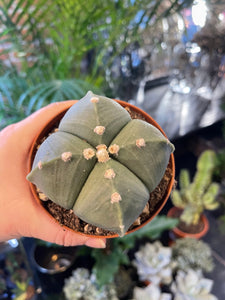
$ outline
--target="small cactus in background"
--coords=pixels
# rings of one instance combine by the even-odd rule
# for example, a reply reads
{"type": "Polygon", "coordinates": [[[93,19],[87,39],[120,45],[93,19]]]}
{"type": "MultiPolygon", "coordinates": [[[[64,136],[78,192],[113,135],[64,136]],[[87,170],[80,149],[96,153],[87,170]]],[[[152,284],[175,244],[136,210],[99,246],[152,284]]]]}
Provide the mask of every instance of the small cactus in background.
{"type": "Polygon", "coordinates": [[[37,186],[45,196],[57,204],[67,209],[72,209],[78,217],[88,223],[117,233],[122,236],[141,213],[149,199],[149,193],[153,191],[163,177],[168,164],[170,155],[174,147],[157,128],[144,121],[137,119],[132,120],[128,112],[114,100],[88,92],[87,95],[70,108],[60,122],[58,131],[50,135],[40,146],[35,157],[31,171],[27,178],[37,186]]]}
{"type": "Polygon", "coordinates": [[[189,269],[191,269],[195,270],[200,269],[203,271],[209,272],[213,270],[214,266],[213,260],[212,257],[212,252],[210,246],[203,241],[192,238],[183,238],[181,239],[177,239],[175,243],[173,244],[172,249],[172,259],[175,261],[176,265],[176,269],[179,269],[185,271],[189,269]]]}
{"type": "Polygon", "coordinates": [[[216,196],[219,190],[219,184],[212,182],[212,176],[216,161],[216,155],[212,150],[207,150],[202,153],[198,159],[197,164],[197,170],[192,183],[190,180],[190,176],[188,170],[184,169],[181,170],[179,178],[180,190],[174,190],[171,195],[172,201],[175,206],[184,210],[180,218],[183,221],[187,224],[197,224],[201,215],[204,210],[212,210],[217,208],[219,204],[216,200],[216,196]]]}

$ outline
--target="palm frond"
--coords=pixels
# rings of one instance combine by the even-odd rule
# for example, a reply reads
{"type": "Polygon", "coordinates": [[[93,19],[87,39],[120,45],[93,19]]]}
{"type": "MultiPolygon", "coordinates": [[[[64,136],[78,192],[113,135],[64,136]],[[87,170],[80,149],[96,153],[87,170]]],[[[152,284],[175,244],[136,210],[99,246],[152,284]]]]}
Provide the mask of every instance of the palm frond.
{"type": "Polygon", "coordinates": [[[90,84],[84,81],[75,79],[68,80],[54,80],[47,82],[42,82],[35,86],[30,87],[20,95],[17,105],[18,109],[25,107],[25,112],[28,116],[32,111],[36,110],[49,103],[58,101],[75,99],[79,99],[84,96],[89,89],[96,91],[96,88],[90,84]]]}

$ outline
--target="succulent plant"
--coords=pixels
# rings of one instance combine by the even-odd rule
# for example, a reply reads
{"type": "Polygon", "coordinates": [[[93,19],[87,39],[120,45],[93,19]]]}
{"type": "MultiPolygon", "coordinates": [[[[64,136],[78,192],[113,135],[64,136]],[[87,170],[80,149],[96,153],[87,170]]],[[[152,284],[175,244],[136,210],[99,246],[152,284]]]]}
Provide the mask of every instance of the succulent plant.
{"type": "Polygon", "coordinates": [[[169,247],[164,247],[159,240],[153,243],[147,243],[143,246],[142,246],[140,250],[135,253],[135,259],[133,263],[137,270],[140,280],[144,281],[148,281],[157,284],[163,283],[168,285],[172,281],[172,277],[173,265],[171,260],[172,258],[172,249],[169,247]]]}
{"type": "Polygon", "coordinates": [[[200,270],[196,271],[190,269],[186,272],[179,270],[173,283],[171,289],[173,291],[174,295],[174,300],[217,300],[217,297],[210,293],[213,285],[213,281],[202,276],[202,272],[200,270]]]}
{"type": "Polygon", "coordinates": [[[201,240],[199,240],[192,238],[183,238],[181,239],[177,239],[175,243],[173,244],[172,249],[172,259],[175,260],[176,264],[176,268],[185,271],[190,268],[194,270],[200,269],[203,271],[209,272],[213,270],[214,266],[213,262],[211,249],[208,244],[201,240]]]}
{"type": "Polygon", "coordinates": [[[212,182],[212,177],[216,162],[216,155],[214,151],[210,150],[207,150],[202,153],[198,159],[197,164],[197,170],[194,177],[193,181],[191,183],[189,171],[185,169],[181,170],[179,178],[180,190],[176,189],[172,192],[171,197],[173,204],[177,207],[183,209],[183,212],[179,218],[187,224],[197,224],[201,215],[205,209],[208,210],[212,210],[217,208],[219,204],[216,200],[216,196],[219,190],[219,184],[212,182]]]}
{"type": "Polygon", "coordinates": [[[88,92],[87,95],[70,108],[60,122],[58,131],[52,134],[42,143],[37,152],[33,163],[32,170],[27,176],[28,180],[34,183],[47,197],[57,204],[67,209],[72,209],[79,218],[92,225],[115,232],[122,236],[141,213],[149,199],[149,193],[155,189],[164,175],[171,153],[175,148],[157,128],[142,120],[130,118],[130,113],[114,100],[88,92]]]}
{"type": "Polygon", "coordinates": [[[144,288],[136,287],[134,289],[133,296],[133,300],[171,300],[172,298],[172,294],[166,293],[162,293],[158,285],[151,284],[144,288]]]}
{"type": "Polygon", "coordinates": [[[88,270],[84,268],[77,268],[77,269],[73,271],[72,276],[68,278],[65,280],[65,284],[63,288],[63,291],[67,300],[106,300],[104,299],[113,300],[118,300],[118,298],[116,294],[115,286],[113,284],[109,284],[104,286],[100,289],[97,284],[96,281],[95,277],[92,273],[91,275],[88,270]]]}

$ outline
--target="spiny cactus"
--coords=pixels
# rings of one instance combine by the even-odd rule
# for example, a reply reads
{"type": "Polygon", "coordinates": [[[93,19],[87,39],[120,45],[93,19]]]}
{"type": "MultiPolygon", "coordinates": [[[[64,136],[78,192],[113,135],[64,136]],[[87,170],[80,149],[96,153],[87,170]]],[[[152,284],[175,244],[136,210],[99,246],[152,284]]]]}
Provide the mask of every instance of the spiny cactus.
{"type": "Polygon", "coordinates": [[[200,269],[203,271],[209,272],[213,270],[214,266],[212,255],[212,252],[210,246],[203,241],[202,240],[198,240],[194,238],[183,238],[181,239],[177,239],[175,243],[172,246],[172,257],[176,264],[176,269],[180,269],[184,271],[186,271],[191,268],[191,269],[195,270],[200,269]]]}
{"type": "Polygon", "coordinates": [[[171,195],[172,201],[175,206],[183,209],[183,212],[181,216],[181,220],[188,224],[197,224],[199,220],[200,216],[204,210],[212,210],[217,208],[219,204],[216,200],[216,196],[219,190],[219,185],[213,182],[212,181],[212,176],[216,161],[216,154],[211,150],[207,150],[202,153],[198,159],[197,164],[197,170],[192,183],[190,180],[190,175],[187,169],[182,169],[179,177],[180,190],[174,190],[171,195]]]}
{"type": "Polygon", "coordinates": [[[114,100],[88,92],[86,96],[71,107],[60,122],[58,131],[50,135],[41,145],[38,150],[33,163],[32,170],[27,177],[29,181],[33,182],[47,197],[57,204],[68,209],[73,209],[75,214],[81,219],[88,223],[117,233],[122,236],[143,210],[149,198],[149,193],[154,190],[164,175],[171,152],[175,149],[172,145],[157,128],[144,121],[136,119],[132,120],[128,112],[114,100]]]}

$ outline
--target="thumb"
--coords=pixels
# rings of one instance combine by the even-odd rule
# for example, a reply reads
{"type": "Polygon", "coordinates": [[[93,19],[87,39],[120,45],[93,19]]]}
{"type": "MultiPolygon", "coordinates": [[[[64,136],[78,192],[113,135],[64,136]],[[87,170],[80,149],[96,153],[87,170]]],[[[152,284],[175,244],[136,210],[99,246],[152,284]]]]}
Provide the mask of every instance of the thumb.
{"type": "Polygon", "coordinates": [[[106,240],[105,238],[101,238],[89,237],[81,233],[76,232],[69,228],[62,226],[41,206],[37,206],[35,209],[35,214],[33,215],[33,221],[29,223],[31,224],[30,230],[31,231],[24,235],[32,236],[52,243],[60,245],[67,246],[72,246],[85,245],[90,247],[99,248],[105,248],[106,240]],[[34,219],[35,215],[35,221],[34,219]]]}

